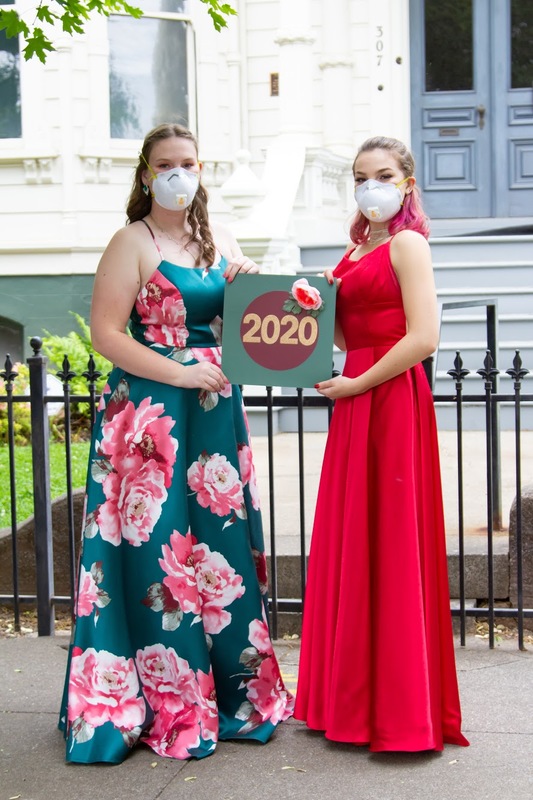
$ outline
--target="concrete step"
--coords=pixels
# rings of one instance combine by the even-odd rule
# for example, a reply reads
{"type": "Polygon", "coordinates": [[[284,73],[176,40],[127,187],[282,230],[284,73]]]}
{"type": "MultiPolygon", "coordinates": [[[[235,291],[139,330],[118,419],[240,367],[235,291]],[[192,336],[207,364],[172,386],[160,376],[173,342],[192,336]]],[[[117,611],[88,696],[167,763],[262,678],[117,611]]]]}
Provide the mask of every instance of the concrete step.
{"type": "MultiPolygon", "coordinates": [[[[482,287],[437,288],[438,303],[457,302],[467,302],[486,298],[497,299],[498,314],[516,314],[529,313],[533,305],[533,285],[529,283],[527,285],[512,287],[504,285],[495,285],[489,284],[482,287]]],[[[463,312],[468,309],[462,308],[463,312]]]]}
{"type": "Polygon", "coordinates": [[[507,236],[496,236],[469,236],[431,237],[430,242],[433,260],[434,264],[475,260],[487,264],[505,261],[531,261],[533,249],[533,236],[529,235],[507,236]]]}
{"type": "Polygon", "coordinates": [[[474,287],[478,289],[480,285],[498,284],[503,276],[507,286],[521,286],[525,283],[530,283],[533,270],[533,259],[530,254],[530,259],[522,262],[495,261],[489,262],[472,260],[447,263],[433,263],[436,284],[439,290],[446,288],[454,288],[459,286],[474,287]]]}
{"type": "MultiPolygon", "coordinates": [[[[441,343],[447,341],[455,341],[460,342],[464,341],[477,340],[481,341],[486,340],[486,316],[479,314],[466,314],[457,309],[443,310],[441,329],[441,343]]],[[[500,341],[507,341],[511,343],[518,341],[527,341],[533,344],[533,315],[525,312],[520,312],[512,314],[498,314],[498,331],[500,341]]]]}
{"type": "MultiPolygon", "coordinates": [[[[481,536],[465,536],[465,595],[480,601],[488,599],[488,564],[485,537],[481,536]]],[[[302,595],[301,574],[301,561],[299,555],[278,555],[276,561],[277,598],[299,599],[302,595]]],[[[494,554],[493,560],[494,596],[496,600],[506,600],[509,596],[509,560],[508,539],[507,535],[495,535],[493,540],[494,554]]],[[[460,593],[459,573],[460,565],[459,554],[449,541],[447,559],[448,565],[450,597],[458,597],[460,593]]],[[[268,575],[272,577],[271,560],[269,556],[267,556],[268,575]]],[[[272,595],[272,585],[270,581],[269,588],[270,597],[272,595]]]]}
{"type": "MultiPolygon", "coordinates": [[[[487,546],[482,536],[465,538],[465,593],[470,599],[466,601],[467,607],[474,607],[488,599],[488,562],[486,552],[481,551],[487,546]]],[[[277,596],[279,600],[299,600],[302,595],[301,557],[294,555],[278,555],[276,560],[277,570],[276,576],[277,596]]],[[[494,535],[494,548],[493,566],[494,596],[496,601],[506,601],[510,593],[508,541],[506,536],[494,535]]],[[[460,562],[458,553],[449,548],[447,560],[448,568],[450,598],[458,598],[460,591],[460,562]]],[[[297,616],[290,614],[285,620],[285,624],[292,618],[297,624],[297,616]]],[[[267,557],[268,571],[271,577],[271,558],[267,557]]],[[[459,607],[459,600],[451,600],[451,606],[459,607]]],[[[272,597],[272,581],[269,585],[269,593],[272,597]]],[[[289,632],[300,632],[293,627],[289,632]]]]}
{"type": "MultiPolygon", "coordinates": [[[[434,266],[463,263],[503,264],[520,263],[533,263],[533,235],[522,235],[505,236],[461,236],[429,237],[434,266]]],[[[304,272],[315,274],[325,269],[334,267],[341,259],[346,249],[346,241],[336,246],[301,248],[301,260],[304,272]]]]}
{"type": "MultiPolygon", "coordinates": [[[[440,342],[436,358],[434,362],[438,371],[444,374],[447,370],[452,369],[458,350],[463,362],[463,366],[474,372],[483,367],[487,349],[486,340],[474,341],[456,340],[458,341],[447,340],[444,336],[440,342]]],[[[533,373],[533,341],[520,341],[516,340],[511,342],[500,339],[497,356],[497,367],[500,371],[500,377],[504,382],[513,380],[506,374],[506,370],[512,368],[516,352],[518,349],[523,367],[533,373]]]]}
{"type": "MultiPolygon", "coordinates": [[[[462,409],[462,417],[463,431],[485,431],[485,415],[484,406],[464,403],[462,409]]],[[[444,403],[436,402],[435,407],[438,431],[455,431],[457,427],[457,411],[454,403],[444,403]]],[[[509,432],[514,431],[515,423],[515,411],[513,405],[500,404],[500,427],[502,431],[509,432]]],[[[521,403],[521,431],[533,431],[533,404],[521,403]]]]}

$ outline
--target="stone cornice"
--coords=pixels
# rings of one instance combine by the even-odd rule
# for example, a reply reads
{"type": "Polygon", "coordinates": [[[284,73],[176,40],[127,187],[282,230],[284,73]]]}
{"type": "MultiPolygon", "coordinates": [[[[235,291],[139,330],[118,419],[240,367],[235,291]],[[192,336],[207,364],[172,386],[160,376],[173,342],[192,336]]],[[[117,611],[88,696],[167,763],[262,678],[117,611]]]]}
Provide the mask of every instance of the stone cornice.
{"type": "Polygon", "coordinates": [[[274,40],[275,43],[281,46],[297,44],[301,44],[310,45],[314,43],[316,39],[315,35],[310,31],[300,31],[280,30],[274,40]]]}
{"type": "Polygon", "coordinates": [[[330,68],[352,68],[354,64],[354,60],[347,58],[341,58],[327,57],[318,64],[319,68],[323,70],[330,68]]]}

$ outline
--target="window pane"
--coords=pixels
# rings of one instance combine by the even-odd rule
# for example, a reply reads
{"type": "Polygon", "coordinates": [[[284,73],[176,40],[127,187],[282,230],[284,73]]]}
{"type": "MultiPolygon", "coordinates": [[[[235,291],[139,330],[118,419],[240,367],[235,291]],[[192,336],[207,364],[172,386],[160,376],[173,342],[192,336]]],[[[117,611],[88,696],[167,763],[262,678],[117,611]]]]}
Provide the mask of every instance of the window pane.
{"type": "MultiPolygon", "coordinates": [[[[183,14],[186,13],[185,7],[186,3],[186,0],[143,0],[142,4],[139,4],[145,14],[153,12],[179,13],[183,14]]],[[[136,5],[136,3],[132,3],[132,5],[136,5]]]]}
{"type": "Polygon", "coordinates": [[[128,17],[112,16],[109,21],[110,61],[110,100],[111,138],[143,138],[152,127],[163,122],[177,122],[188,127],[189,111],[187,60],[187,23],[146,17],[136,20],[128,17]]]}
{"type": "Polygon", "coordinates": [[[473,33],[472,0],[425,0],[425,32],[426,92],[471,90],[473,86],[473,33]]]}
{"type": "Polygon", "coordinates": [[[3,365],[6,354],[9,353],[13,362],[15,363],[22,360],[23,354],[23,328],[21,324],[12,320],[0,316],[0,358],[3,365]]]}
{"type": "Polygon", "coordinates": [[[533,3],[529,0],[512,0],[511,5],[511,88],[533,88],[533,3]]]}
{"type": "Polygon", "coordinates": [[[17,37],[8,38],[4,31],[0,31],[0,138],[21,138],[20,78],[19,73],[19,43],[17,37]]]}

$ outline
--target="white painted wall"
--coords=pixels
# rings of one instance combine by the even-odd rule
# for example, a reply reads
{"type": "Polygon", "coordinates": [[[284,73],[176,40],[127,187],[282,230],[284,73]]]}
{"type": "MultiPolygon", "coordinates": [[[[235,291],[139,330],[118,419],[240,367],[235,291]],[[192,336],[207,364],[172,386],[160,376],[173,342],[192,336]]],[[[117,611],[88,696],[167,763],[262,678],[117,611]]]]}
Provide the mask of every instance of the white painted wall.
{"type": "MultiPolygon", "coordinates": [[[[386,134],[409,140],[408,0],[233,0],[240,16],[229,20],[229,29],[216,33],[202,3],[190,0],[189,8],[196,35],[198,128],[212,213],[229,222],[236,218],[220,190],[236,165],[236,154],[243,149],[250,152],[249,166],[257,178],[267,178],[269,196],[264,201],[273,214],[272,220],[256,218],[256,236],[276,235],[292,248],[340,244],[346,240],[347,221],[353,210],[351,162],[358,146],[369,134],[386,134]],[[290,185],[292,211],[277,215],[274,193],[290,185]],[[270,97],[270,73],[279,73],[280,97],[270,97]]],[[[23,138],[15,140],[0,139],[0,276],[22,274],[65,274],[94,272],[100,253],[114,231],[124,223],[124,207],[140,142],[109,139],[108,47],[106,19],[95,17],[87,26],[86,35],[72,38],[54,33],[57,51],[49,56],[46,65],[21,59],[23,138]]]]}

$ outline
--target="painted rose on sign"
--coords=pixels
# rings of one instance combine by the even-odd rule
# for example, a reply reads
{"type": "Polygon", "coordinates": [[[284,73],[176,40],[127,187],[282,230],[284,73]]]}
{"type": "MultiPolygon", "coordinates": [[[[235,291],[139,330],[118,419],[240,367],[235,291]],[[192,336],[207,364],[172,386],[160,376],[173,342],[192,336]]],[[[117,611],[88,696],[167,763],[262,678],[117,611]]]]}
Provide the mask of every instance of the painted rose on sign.
{"type": "Polygon", "coordinates": [[[283,306],[283,310],[296,314],[300,314],[302,310],[313,316],[317,316],[319,312],[324,309],[324,302],[319,290],[310,284],[304,277],[295,281],[292,286],[289,295],[283,306]]]}

